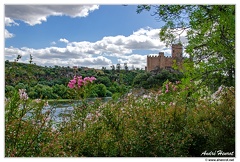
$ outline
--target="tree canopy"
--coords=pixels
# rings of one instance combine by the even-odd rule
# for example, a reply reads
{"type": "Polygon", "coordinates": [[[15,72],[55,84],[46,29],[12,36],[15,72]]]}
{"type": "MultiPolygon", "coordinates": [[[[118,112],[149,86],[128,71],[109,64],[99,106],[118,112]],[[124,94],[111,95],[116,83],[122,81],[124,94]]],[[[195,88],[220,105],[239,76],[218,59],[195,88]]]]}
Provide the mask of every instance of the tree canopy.
{"type": "Polygon", "coordinates": [[[177,42],[182,43],[179,36],[185,36],[187,42],[185,45],[185,51],[189,56],[190,60],[195,64],[193,65],[195,72],[192,70],[192,74],[194,73],[194,77],[201,79],[202,83],[208,84],[211,88],[216,89],[218,85],[235,86],[235,5],[139,5],[137,8],[137,13],[140,13],[144,10],[153,11],[153,15],[159,20],[164,22],[164,24],[161,28],[159,35],[161,40],[165,42],[167,46],[177,42]]]}

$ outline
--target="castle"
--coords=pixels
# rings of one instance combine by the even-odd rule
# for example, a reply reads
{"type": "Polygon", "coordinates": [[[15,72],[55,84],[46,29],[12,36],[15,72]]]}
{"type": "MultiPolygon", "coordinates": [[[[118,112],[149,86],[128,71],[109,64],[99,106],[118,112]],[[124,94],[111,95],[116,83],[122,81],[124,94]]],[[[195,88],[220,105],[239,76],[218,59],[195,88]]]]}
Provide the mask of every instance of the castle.
{"type": "Polygon", "coordinates": [[[176,60],[176,64],[177,66],[181,66],[182,58],[182,53],[183,49],[181,44],[173,44],[172,47],[172,57],[168,57],[164,56],[164,52],[159,52],[159,55],[157,56],[147,56],[147,64],[146,71],[151,71],[157,68],[164,69],[172,68],[174,61],[175,60],[176,60]]]}

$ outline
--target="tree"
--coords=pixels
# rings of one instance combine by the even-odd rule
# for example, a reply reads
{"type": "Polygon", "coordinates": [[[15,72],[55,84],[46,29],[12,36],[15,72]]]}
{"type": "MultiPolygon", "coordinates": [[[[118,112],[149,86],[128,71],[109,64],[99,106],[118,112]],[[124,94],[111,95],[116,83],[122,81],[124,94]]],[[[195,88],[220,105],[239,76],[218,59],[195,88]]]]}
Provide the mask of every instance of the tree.
{"type": "Polygon", "coordinates": [[[15,91],[15,88],[12,86],[6,85],[5,88],[5,97],[6,97],[9,98],[7,97],[12,97],[15,91]]]}
{"type": "Polygon", "coordinates": [[[127,63],[124,63],[124,68],[127,73],[128,69],[127,63]]]}
{"type": "Polygon", "coordinates": [[[110,77],[105,76],[101,76],[97,78],[99,79],[96,80],[96,83],[101,83],[105,85],[107,87],[111,86],[111,82],[109,78],[110,77]]]}
{"type": "Polygon", "coordinates": [[[62,85],[57,84],[53,86],[52,89],[53,93],[57,95],[58,95],[58,97],[66,99],[68,96],[67,97],[67,92],[68,88],[65,86],[61,84],[62,85]]]}
{"type": "Polygon", "coordinates": [[[180,37],[184,33],[188,41],[185,48],[185,52],[189,54],[190,62],[193,61],[193,66],[195,70],[191,74],[193,78],[201,79],[199,80],[215,89],[222,84],[228,86],[235,86],[235,5],[152,5],[139,5],[137,9],[137,13],[140,13],[144,10],[150,11],[153,7],[154,9],[153,15],[158,19],[165,23],[160,32],[160,39],[166,43],[167,46],[177,42],[182,43],[180,37]]]}
{"type": "Polygon", "coordinates": [[[121,67],[120,63],[118,63],[116,67],[116,71],[119,73],[120,73],[121,67]]]}
{"type": "Polygon", "coordinates": [[[97,95],[99,97],[106,97],[107,91],[107,89],[105,85],[103,84],[96,84],[93,88],[92,92],[93,90],[97,95]]]}

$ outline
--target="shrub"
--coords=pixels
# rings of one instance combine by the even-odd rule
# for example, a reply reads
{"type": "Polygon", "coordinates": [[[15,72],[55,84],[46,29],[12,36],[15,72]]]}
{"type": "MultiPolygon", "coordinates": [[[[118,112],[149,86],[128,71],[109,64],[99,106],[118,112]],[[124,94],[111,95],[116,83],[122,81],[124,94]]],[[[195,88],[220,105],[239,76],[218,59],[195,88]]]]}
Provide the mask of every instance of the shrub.
{"type": "Polygon", "coordinates": [[[235,153],[235,97],[234,88],[225,87],[216,93],[215,97],[203,95],[197,84],[188,79],[182,79],[181,82],[174,83],[166,81],[161,89],[152,92],[139,97],[131,95],[107,102],[103,103],[99,100],[92,102],[88,102],[84,100],[80,103],[75,105],[73,111],[62,117],[61,123],[56,123],[52,115],[54,111],[53,108],[48,111],[44,111],[44,101],[37,103],[28,99],[22,100],[17,93],[5,103],[5,156],[63,156],[70,157],[74,156],[79,157],[85,156],[92,157],[153,157],[200,157],[204,151],[213,151],[234,152],[233,157],[235,153]]]}

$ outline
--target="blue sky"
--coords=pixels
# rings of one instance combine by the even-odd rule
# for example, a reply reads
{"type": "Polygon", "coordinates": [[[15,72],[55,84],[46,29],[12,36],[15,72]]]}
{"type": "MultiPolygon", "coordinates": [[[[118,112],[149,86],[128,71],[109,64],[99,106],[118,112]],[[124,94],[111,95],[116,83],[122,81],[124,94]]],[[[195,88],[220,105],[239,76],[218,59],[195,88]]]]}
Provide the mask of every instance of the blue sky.
{"type": "Polygon", "coordinates": [[[129,67],[135,67],[144,68],[146,65],[146,56],[156,54],[161,51],[170,56],[170,49],[165,47],[164,43],[160,41],[158,34],[163,23],[156,20],[154,16],[151,16],[151,12],[144,11],[140,14],[136,13],[137,6],[133,5],[46,5],[5,5],[5,60],[13,61],[19,53],[22,57],[21,62],[28,63],[30,53],[33,57],[33,62],[38,65],[47,66],[52,66],[56,65],[63,66],[86,66],[96,68],[106,67],[109,68],[112,64],[116,65],[118,63],[122,64],[127,63],[129,67]]]}

